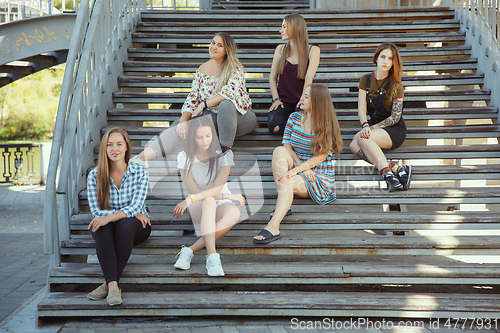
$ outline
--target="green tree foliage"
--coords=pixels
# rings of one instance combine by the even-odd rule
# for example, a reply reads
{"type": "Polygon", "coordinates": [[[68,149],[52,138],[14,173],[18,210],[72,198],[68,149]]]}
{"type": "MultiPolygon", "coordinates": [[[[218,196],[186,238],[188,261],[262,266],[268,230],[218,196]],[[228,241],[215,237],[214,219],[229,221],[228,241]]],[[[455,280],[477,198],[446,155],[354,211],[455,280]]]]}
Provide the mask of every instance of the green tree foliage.
{"type": "Polygon", "coordinates": [[[39,139],[51,137],[54,127],[54,118],[57,111],[59,96],[64,70],[63,68],[54,68],[41,71],[14,82],[0,89],[0,116],[1,118],[0,139],[39,139]]]}
{"type": "MultiPolygon", "coordinates": [[[[72,0],[65,0],[65,11],[70,11],[74,9],[74,1],[72,0]]],[[[53,5],[56,8],[61,11],[62,9],[62,4],[63,0],[54,0],[53,5]]]]}

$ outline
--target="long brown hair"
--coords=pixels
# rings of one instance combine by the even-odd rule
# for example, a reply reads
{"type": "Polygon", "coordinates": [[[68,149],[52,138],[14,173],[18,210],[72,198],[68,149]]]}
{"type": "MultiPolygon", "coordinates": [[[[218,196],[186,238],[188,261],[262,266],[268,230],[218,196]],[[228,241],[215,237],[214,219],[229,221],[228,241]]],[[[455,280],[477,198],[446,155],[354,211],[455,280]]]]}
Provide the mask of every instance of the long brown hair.
{"type": "Polygon", "coordinates": [[[388,49],[392,50],[393,57],[393,61],[391,69],[389,71],[390,86],[390,90],[391,96],[395,97],[394,96],[395,91],[397,84],[402,84],[401,80],[403,73],[403,66],[398,48],[394,43],[390,42],[385,42],[378,46],[374,54],[373,61],[375,65],[377,65],[377,61],[380,54],[383,50],[388,49]]]}
{"type": "Polygon", "coordinates": [[[195,142],[195,138],[197,129],[203,126],[207,126],[211,128],[212,136],[212,142],[208,149],[209,157],[209,167],[207,171],[207,184],[209,184],[211,180],[215,180],[219,169],[219,159],[221,155],[221,148],[217,137],[217,133],[213,122],[211,116],[205,115],[206,116],[197,117],[188,121],[188,129],[185,144],[186,162],[185,167],[190,171],[194,160],[197,148],[198,148],[195,142]]]}
{"type": "Polygon", "coordinates": [[[300,14],[291,14],[284,17],[287,34],[290,37],[288,43],[284,46],[278,66],[278,73],[282,74],[285,66],[286,60],[290,55],[292,50],[291,49],[290,40],[294,41],[295,45],[297,46],[298,56],[298,72],[297,77],[300,79],[304,79],[307,71],[309,54],[309,45],[307,27],[306,22],[300,14]]]}
{"type": "Polygon", "coordinates": [[[311,130],[315,135],[311,143],[311,145],[314,155],[327,153],[333,145],[335,154],[342,152],[343,142],[340,131],[340,127],[337,118],[332,102],[330,93],[327,87],[321,84],[309,84],[310,90],[309,97],[311,101],[311,112],[310,110],[311,130]]]}
{"type": "Polygon", "coordinates": [[[244,67],[238,59],[237,60],[236,54],[237,46],[233,39],[228,33],[224,32],[219,32],[214,35],[214,37],[218,36],[222,38],[224,48],[226,52],[226,56],[221,69],[215,89],[215,92],[219,92],[227,83],[230,77],[232,72],[238,70],[245,71],[244,67]]]}
{"type": "Polygon", "coordinates": [[[110,165],[108,156],[107,151],[107,146],[110,134],[115,133],[123,134],[122,135],[127,146],[127,151],[125,153],[125,162],[128,164],[132,153],[131,148],[131,142],[128,133],[124,129],[116,127],[117,128],[112,128],[106,132],[103,136],[100,144],[98,161],[97,164],[97,181],[96,192],[98,201],[101,209],[110,209],[109,202],[110,182],[111,184],[110,175],[110,165]]]}

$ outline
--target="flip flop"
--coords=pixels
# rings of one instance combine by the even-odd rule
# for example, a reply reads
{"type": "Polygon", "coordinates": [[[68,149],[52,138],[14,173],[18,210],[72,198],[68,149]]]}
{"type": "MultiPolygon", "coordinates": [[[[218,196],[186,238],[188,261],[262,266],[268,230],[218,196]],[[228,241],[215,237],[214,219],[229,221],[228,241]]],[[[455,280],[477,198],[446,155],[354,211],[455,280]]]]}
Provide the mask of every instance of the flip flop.
{"type": "Polygon", "coordinates": [[[263,236],[265,238],[261,240],[253,239],[253,242],[259,244],[265,244],[270,243],[281,238],[281,235],[279,234],[273,236],[271,232],[265,229],[263,229],[259,232],[258,236],[263,236]]]}
{"type": "MultiPolygon", "coordinates": [[[[291,209],[290,209],[286,212],[285,217],[288,216],[292,215],[292,213],[291,209]]],[[[270,214],[275,212],[275,210],[273,210],[270,214]]],[[[270,217],[272,218],[271,214],[270,217]]]]}

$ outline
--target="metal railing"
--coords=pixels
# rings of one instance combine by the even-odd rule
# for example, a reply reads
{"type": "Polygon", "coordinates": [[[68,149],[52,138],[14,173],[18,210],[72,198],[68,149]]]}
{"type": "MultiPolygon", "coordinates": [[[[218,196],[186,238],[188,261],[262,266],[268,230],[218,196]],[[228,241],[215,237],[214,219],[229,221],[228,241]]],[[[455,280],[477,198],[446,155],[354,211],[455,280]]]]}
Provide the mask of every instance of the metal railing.
{"type": "Polygon", "coordinates": [[[455,9],[455,16],[460,20],[461,30],[466,31],[466,43],[472,45],[472,56],[478,58],[478,70],[485,74],[485,82],[484,87],[492,90],[490,105],[500,107],[500,95],[498,92],[500,88],[500,0],[445,0],[445,5],[449,6],[455,9]]]}
{"type": "Polygon", "coordinates": [[[36,163],[35,156],[39,159],[41,158],[41,143],[30,143],[28,144],[0,144],[0,150],[3,163],[3,168],[0,177],[0,183],[10,183],[18,181],[27,182],[36,182],[40,183],[43,172],[39,168],[35,168],[35,163],[39,165],[44,163],[36,163]]]}
{"type": "Polygon", "coordinates": [[[435,0],[310,0],[310,9],[336,9],[343,8],[341,9],[356,8],[388,8],[411,7],[433,7],[435,0]]]}
{"type": "Polygon", "coordinates": [[[122,72],[123,61],[127,59],[127,48],[132,46],[131,34],[140,18],[140,2],[145,8],[145,2],[126,0],[82,0],[80,5],[71,38],[55,126],[46,185],[44,212],[44,238],[45,252],[52,254],[51,265],[60,265],[60,254],[59,247],[60,241],[70,239],[70,216],[78,212],[78,192],[85,188],[86,172],[93,165],[94,157],[94,147],[100,142],[100,131],[106,124],[106,112],[112,105],[112,93],[117,90],[117,78],[122,72]],[[60,168],[58,182],[56,176],[58,168],[60,168]],[[60,203],[58,209],[56,202],[60,203]]]}

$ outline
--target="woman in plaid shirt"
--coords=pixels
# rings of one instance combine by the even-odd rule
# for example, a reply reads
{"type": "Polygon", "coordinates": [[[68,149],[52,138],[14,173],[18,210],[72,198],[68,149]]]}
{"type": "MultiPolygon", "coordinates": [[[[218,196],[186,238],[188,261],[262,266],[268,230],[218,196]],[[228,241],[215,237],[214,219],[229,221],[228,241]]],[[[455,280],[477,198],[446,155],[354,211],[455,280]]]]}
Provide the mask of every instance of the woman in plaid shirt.
{"type": "Polygon", "coordinates": [[[110,306],[122,304],[121,290],[117,285],[122,272],[130,256],[133,246],[143,242],[149,237],[151,230],[151,223],[146,210],[145,201],[148,190],[148,173],[145,167],[136,163],[129,163],[131,152],[131,144],[129,136],[125,130],[118,128],[113,128],[104,134],[100,146],[98,164],[88,175],[87,186],[89,205],[94,218],[88,226],[96,243],[96,251],[106,282],[87,295],[89,299],[98,300],[106,298],[110,306]]]}

